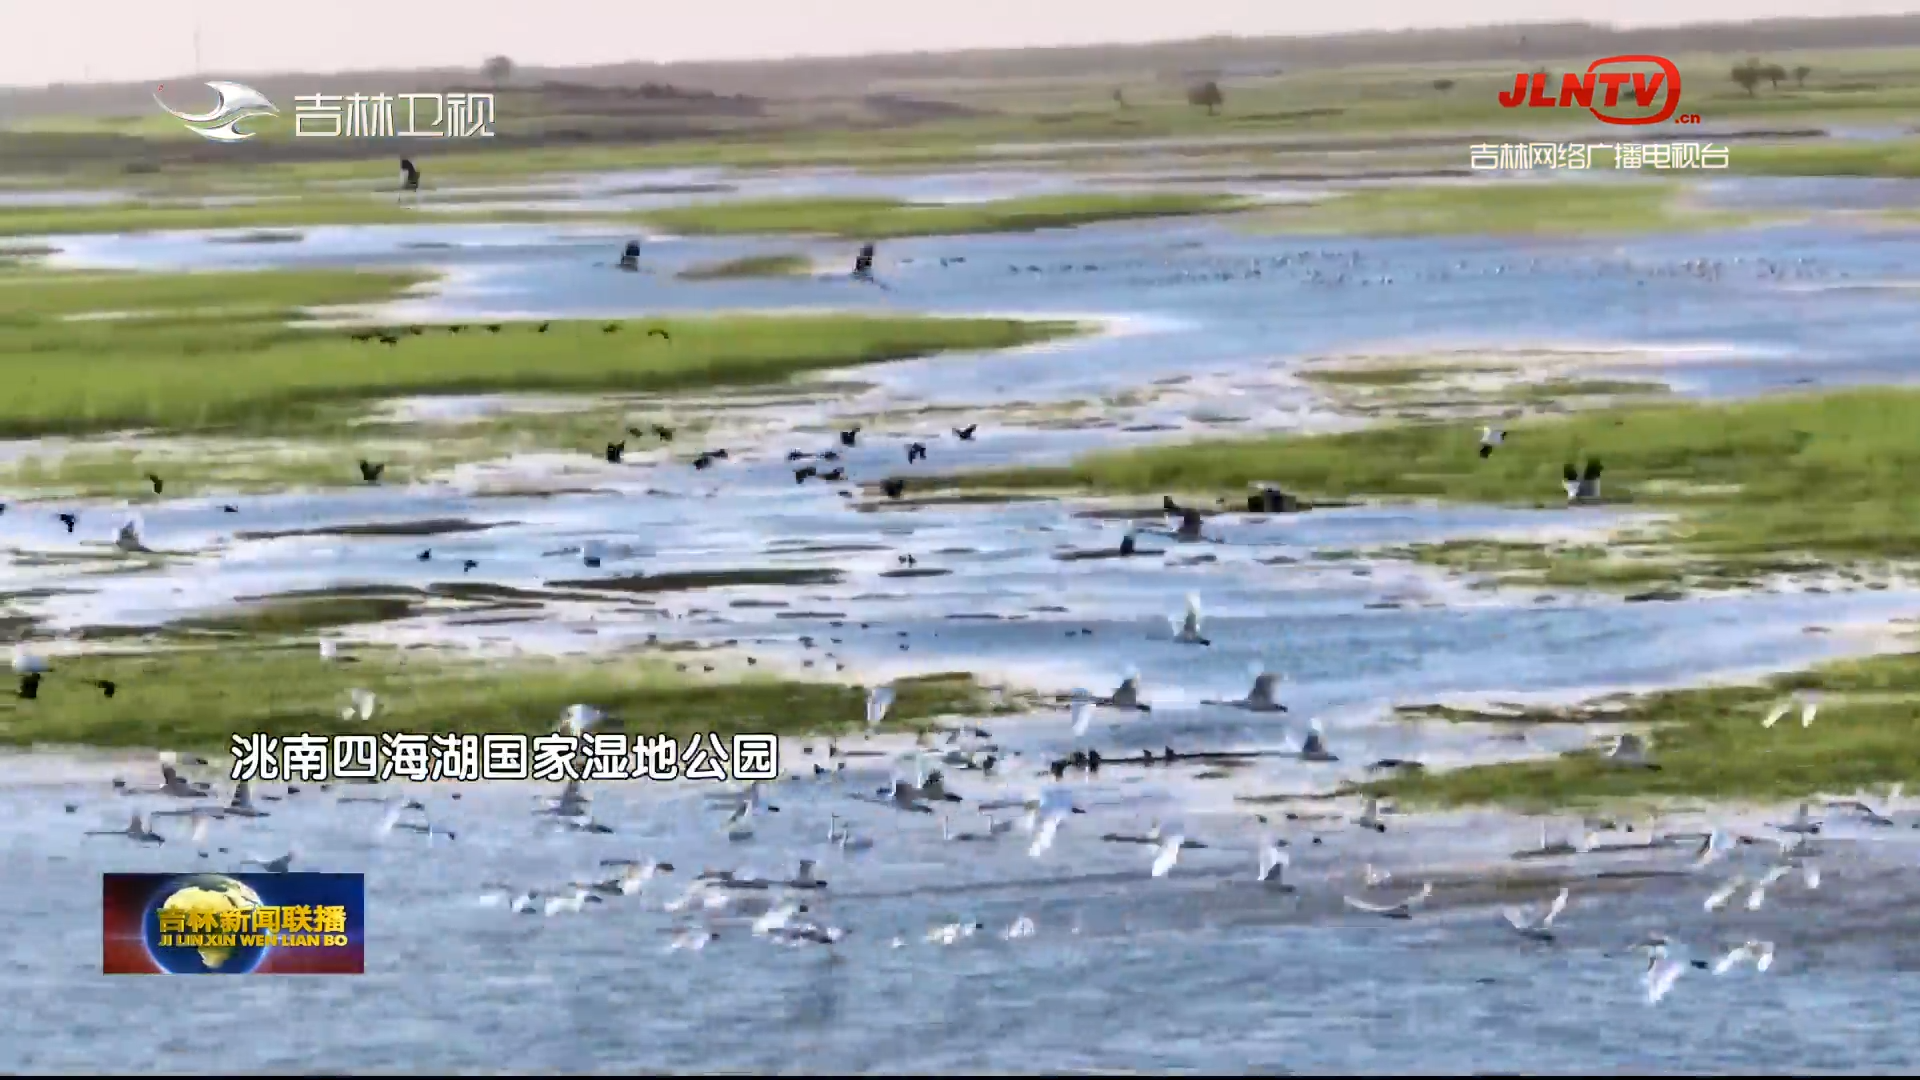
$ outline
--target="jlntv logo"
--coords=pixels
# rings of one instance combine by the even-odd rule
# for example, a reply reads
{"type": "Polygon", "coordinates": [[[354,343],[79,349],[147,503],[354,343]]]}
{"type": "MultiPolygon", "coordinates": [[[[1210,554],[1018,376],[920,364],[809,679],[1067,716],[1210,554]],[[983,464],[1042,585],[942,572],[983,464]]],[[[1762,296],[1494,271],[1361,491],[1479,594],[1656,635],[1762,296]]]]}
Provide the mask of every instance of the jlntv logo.
{"type": "Polygon", "coordinates": [[[1682,83],[1678,66],[1669,58],[1647,54],[1631,54],[1604,58],[1591,62],[1584,74],[1569,72],[1562,75],[1557,98],[1548,94],[1549,74],[1543,71],[1517,73],[1512,90],[1497,95],[1502,107],[1560,108],[1585,107],[1598,120],[1613,125],[1647,125],[1667,122],[1700,123],[1698,114],[1678,114],[1682,83]],[[1633,105],[1643,110],[1652,107],[1657,100],[1663,101],[1658,110],[1648,115],[1634,116],[1602,111],[1622,108],[1622,91],[1631,83],[1633,105]]]}

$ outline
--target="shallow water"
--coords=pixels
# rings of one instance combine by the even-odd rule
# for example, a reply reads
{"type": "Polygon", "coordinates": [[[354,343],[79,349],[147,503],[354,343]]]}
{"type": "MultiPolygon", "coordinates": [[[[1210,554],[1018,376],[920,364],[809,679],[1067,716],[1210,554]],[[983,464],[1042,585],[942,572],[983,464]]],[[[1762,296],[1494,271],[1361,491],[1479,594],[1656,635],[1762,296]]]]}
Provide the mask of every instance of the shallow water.
{"type": "MultiPolygon", "coordinates": [[[[210,1056],[253,1070],[1187,1071],[1902,1071],[1920,1060],[1907,1010],[1916,999],[1910,917],[1912,843],[1839,844],[1831,887],[1709,922],[1698,908],[1703,882],[1582,886],[1558,947],[1532,947],[1503,928],[1490,895],[1441,892],[1431,914],[1400,924],[1341,911],[1366,861],[1417,882],[1425,869],[1501,861],[1537,828],[1501,818],[1402,821],[1381,837],[1348,825],[1288,826],[1301,894],[1286,900],[1251,883],[1255,831],[1234,796],[1326,790],[1385,756],[1438,766],[1579,747],[1600,732],[1551,726],[1499,741],[1490,727],[1395,720],[1392,704],[1564,697],[1805,663],[1847,647],[1842,635],[1809,631],[1913,613],[1907,592],[1779,592],[1662,603],[1544,590],[1490,591],[1424,568],[1363,557],[1367,548],[1472,536],[1596,529],[1605,512],[1369,507],[1209,519],[1201,544],[1144,534],[1137,558],[1061,560],[1060,554],[1113,549],[1129,526],[1056,502],[908,506],[792,479],[786,449],[827,449],[840,419],[888,412],[841,461],[856,482],[903,471],[906,439],[929,439],[936,470],[1042,460],[1167,432],[1322,425],[1325,409],[1288,369],[1318,353],[1528,349],[1707,395],[1910,377],[1914,305],[1884,284],[1920,279],[1920,248],[1908,234],[1815,228],[1591,241],[1364,240],[1249,237],[1201,222],[885,243],[880,290],[835,277],[684,283],[674,270],[759,250],[804,250],[833,266],[847,245],[801,240],[654,238],[645,275],[606,268],[624,237],[596,228],[421,225],[307,230],[300,243],[220,244],[192,234],[62,238],[66,263],[144,268],[428,264],[456,271],[445,289],[380,316],[393,322],[763,308],[1067,315],[1105,322],[1103,335],[1003,355],[943,357],[845,372],[859,386],[797,403],[735,402],[703,439],[734,454],[708,473],[638,448],[623,467],[578,461],[564,480],[594,493],[491,497],[473,469],[445,484],[81,507],[72,536],[43,505],[0,516],[0,591],[76,590],[9,602],[57,629],[164,622],[254,596],[353,585],[417,587],[481,582],[556,593],[517,623],[466,626],[435,615],[343,635],[566,652],[683,638],[865,682],[959,668],[1039,691],[1108,690],[1134,668],[1152,713],[1099,712],[1087,744],[1108,750],[1293,747],[1316,716],[1340,763],[1265,759],[1223,780],[1115,764],[1087,784],[1054,852],[1035,860],[1018,833],[996,844],[941,844],[934,824],[796,781],[750,843],[728,844],[685,788],[601,785],[597,814],[621,833],[589,838],[538,835],[518,786],[428,798],[460,840],[431,850],[366,835],[377,813],[306,791],[262,822],[229,825],[213,858],[74,837],[125,815],[98,767],[37,758],[0,760],[0,827],[17,915],[0,955],[32,989],[0,1022],[0,1069],[200,1071],[210,1056]],[[299,843],[306,868],[367,872],[375,927],[364,981],[250,980],[195,1009],[239,1024],[179,1024],[179,998],[151,980],[101,980],[92,908],[43,898],[93,895],[98,870],[215,867],[299,843]],[[701,953],[670,954],[657,896],[553,920],[479,908],[482,881],[554,886],[612,854],[775,872],[811,854],[833,883],[820,914],[853,934],[835,950],[783,950],[735,931],[701,953]],[[1767,975],[1689,975],[1658,1009],[1646,1005],[1624,944],[1658,925],[1704,949],[1767,935],[1782,957],[1767,975]],[[839,582],[581,598],[582,579],[767,568],[839,570],[839,582]],[[1157,817],[1210,841],[1163,881],[1146,876],[1147,850],[1097,841],[1157,817]],[[442,517],[489,527],[429,537],[241,535],[442,517]],[[1285,676],[1280,717],[1202,705],[1243,694],[1254,664],[1285,676]],[[1113,427],[1051,428],[994,405],[1090,403],[1113,427]],[[104,552],[129,512],[162,558],[57,559],[104,552]],[[825,815],[839,812],[877,842],[865,856],[826,850],[825,815]],[[1197,593],[1211,646],[1175,644],[1167,618],[1197,593]],[[931,921],[982,921],[981,935],[948,949],[919,941],[931,921]],[[596,541],[640,547],[590,570],[571,549],[596,541]],[[995,936],[1023,913],[1039,926],[1031,940],[995,936]],[[944,435],[977,409],[976,442],[944,435]],[[239,1025],[272,1026],[275,1037],[234,1042],[239,1025]]],[[[968,801],[1026,790],[1042,762],[1074,746],[1062,713],[993,724],[1009,760],[999,781],[949,771],[968,801]]],[[[860,757],[854,787],[883,784],[888,759],[860,757]]],[[[786,745],[790,770],[827,760],[786,745]]],[[[955,192],[976,180],[900,181],[955,192]]]]}
{"type": "MultiPolygon", "coordinates": [[[[943,844],[929,819],[853,802],[824,784],[790,781],[750,842],[718,841],[714,815],[683,789],[601,786],[595,814],[624,831],[586,839],[542,833],[520,786],[427,794],[435,818],[459,837],[426,849],[416,836],[370,837],[379,807],[340,806],[313,790],[271,806],[273,818],[222,827],[211,858],[71,838],[78,829],[114,824],[128,800],[100,797],[101,784],[9,787],[4,830],[16,896],[90,895],[99,870],[217,869],[301,844],[301,864],[369,875],[369,974],[360,980],[243,979],[195,1007],[222,1023],[178,1024],[180,993],[158,979],[103,979],[92,970],[98,920],[87,903],[23,905],[1,950],[23,992],[1,1022],[0,1063],[11,1070],[197,1070],[209,1056],[241,1054],[252,1071],[632,1071],[1283,1071],[1459,1073],[1470,1070],[1894,1072],[1917,1061],[1905,1010],[1917,988],[1914,963],[1912,909],[1889,899],[1913,888],[1912,840],[1831,839],[1826,885],[1817,893],[1782,885],[1764,910],[1703,916],[1698,900],[1720,878],[1658,879],[1632,890],[1580,882],[1555,945],[1525,943],[1503,926],[1496,904],[1545,899],[1551,884],[1501,895],[1448,885],[1420,918],[1395,923],[1342,910],[1343,893],[1390,903],[1449,865],[1470,868],[1532,843],[1531,826],[1485,819],[1399,826],[1380,836],[1336,824],[1292,830],[1294,895],[1278,895],[1252,882],[1252,833],[1226,818],[1190,815],[1178,827],[1209,842],[1160,881],[1146,875],[1147,850],[1097,841],[1103,830],[1138,831],[1193,781],[1136,772],[1073,787],[1089,814],[1072,818],[1044,858],[1029,857],[1020,831],[991,844],[943,844]],[[829,889],[809,896],[811,914],[851,933],[837,948],[784,950],[734,927],[702,952],[666,952],[675,918],[658,910],[699,866],[723,865],[777,878],[803,853],[815,854],[829,889]],[[680,873],[579,915],[544,918],[480,906],[486,881],[549,883],[591,873],[598,857],[670,858],[680,873]],[[1658,1008],[1646,1003],[1626,944],[1660,928],[1709,957],[1750,936],[1775,940],[1780,959],[1768,974],[1690,972],[1658,1008]],[[845,856],[819,842],[830,809],[876,840],[871,851],[845,856]],[[984,928],[950,947],[922,941],[926,928],[958,919],[984,928]],[[1395,877],[1374,890],[1353,879],[1363,859],[1395,877]],[[1002,931],[1021,915],[1036,924],[1032,938],[1005,940],[1002,931]],[[273,1027],[273,1037],[232,1042],[234,1028],[273,1027]],[[65,796],[89,800],[74,816],[51,805],[65,796]]],[[[1575,859],[1561,872],[1684,867],[1679,854],[1575,859]]],[[[955,785],[973,799],[1001,788],[955,785]]]]}

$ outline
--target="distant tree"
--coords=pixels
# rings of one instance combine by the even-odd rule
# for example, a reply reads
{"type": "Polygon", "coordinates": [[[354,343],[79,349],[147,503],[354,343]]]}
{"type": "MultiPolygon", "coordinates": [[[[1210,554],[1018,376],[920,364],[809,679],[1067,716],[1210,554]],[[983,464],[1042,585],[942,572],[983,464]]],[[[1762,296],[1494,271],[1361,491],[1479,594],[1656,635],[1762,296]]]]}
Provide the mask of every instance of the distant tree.
{"type": "Polygon", "coordinates": [[[1806,79],[1811,73],[1812,69],[1806,65],[1799,65],[1792,69],[1792,75],[1798,86],[1803,87],[1806,79]]]}
{"type": "Polygon", "coordinates": [[[1434,79],[1431,85],[1434,90],[1443,93],[1450,91],[1456,84],[1454,80],[1447,78],[1434,79]]]}
{"type": "Polygon", "coordinates": [[[1191,87],[1188,93],[1188,100],[1191,105],[1206,108],[1209,115],[1214,115],[1225,102],[1224,94],[1216,81],[1208,80],[1191,87]]]}
{"type": "Polygon", "coordinates": [[[1762,78],[1762,67],[1757,60],[1749,60],[1734,67],[1731,72],[1730,78],[1750,95],[1754,95],[1756,87],[1762,78]]]}
{"type": "Polygon", "coordinates": [[[1762,66],[1760,71],[1761,77],[1769,81],[1774,89],[1778,89],[1780,83],[1789,77],[1788,71],[1782,66],[1776,63],[1769,63],[1762,66]]]}
{"type": "Polygon", "coordinates": [[[486,78],[496,85],[506,82],[513,72],[514,66],[510,58],[503,55],[496,55],[486,60],[482,67],[482,72],[486,78]]]}

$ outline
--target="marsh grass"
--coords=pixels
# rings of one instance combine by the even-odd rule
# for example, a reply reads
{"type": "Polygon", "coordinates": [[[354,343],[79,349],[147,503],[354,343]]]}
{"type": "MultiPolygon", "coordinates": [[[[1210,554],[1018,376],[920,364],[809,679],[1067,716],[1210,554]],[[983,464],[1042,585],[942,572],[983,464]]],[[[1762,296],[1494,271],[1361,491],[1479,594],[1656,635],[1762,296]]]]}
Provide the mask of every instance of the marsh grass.
{"type": "Polygon", "coordinates": [[[581,392],[662,390],[777,381],[799,373],[957,350],[992,349],[1028,344],[1074,333],[1078,326],[1063,322],[842,315],[753,315],[658,319],[619,324],[608,334],[600,322],[553,322],[547,334],[521,322],[491,334],[476,326],[457,336],[437,326],[397,332],[397,345],[351,341],[348,331],[288,325],[298,308],[389,298],[418,277],[299,272],[166,275],[58,275],[12,278],[0,284],[0,377],[9,389],[0,399],[0,434],[20,436],[127,429],[282,433],[330,406],[398,395],[536,391],[581,392]]]}
{"type": "Polygon", "coordinates": [[[1920,140],[1903,139],[1867,142],[1826,140],[1794,144],[1739,147],[1729,154],[1729,170],[1761,175],[1801,176],[1845,176],[1903,178],[1920,176],[1920,140]]]}
{"type": "Polygon", "coordinates": [[[1729,227],[1749,219],[1733,214],[1686,211],[1678,201],[1685,188],[1675,182],[1636,179],[1613,182],[1528,181],[1504,180],[1455,185],[1408,185],[1357,189],[1312,203],[1288,205],[1243,216],[1245,224],[1260,231],[1373,235],[1542,234],[1603,234],[1729,227]]]}
{"type": "Polygon", "coordinates": [[[676,276],[687,281],[804,276],[811,271],[812,261],[805,255],[790,253],[772,253],[742,257],[715,263],[697,265],[681,270],[676,276]]]}
{"type": "Polygon", "coordinates": [[[1630,698],[1622,711],[1606,713],[1606,720],[1649,729],[1651,769],[1621,767],[1605,761],[1597,748],[1545,760],[1484,765],[1397,778],[1367,786],[1413,804],[1495,804],[1542,809],[1624,798],[1699,797],[1730,799],[1786,799],[1826,792],[1844,795],[1869,786],[1910,779],[1920,767],[1920,653],[1903,653],[1846,661],[1776,677],[1761,685],[1687,689],[1630,698]],[[1782,696],[1794,689],[1820,690],[1826,695],[1815,724],[1802,729],[1795,714],[1768,729],[1760,721],[1782,696]]]}
{"type": "MultiPolygon", "coordinates": [[[[589,702],[609,713],[611,727],[634,733],[765,732],[796,734],[845,730],[863,722],[863,694],[859,687],[773,678],[734,681],[694,680],[646,658],[620,657],[597,660],[470,660],[428,651],[351,650],[355,663],[323,663],[311,643],[281,647],[229,643],[124,654],[90,654],[57,660],[36,701],[0,701],[0,743],[122,747],[171,747],[225,750],[232,735],[261,731],[276,735],[375,732],[551,732],[570,703],[589,702]],[[350,687],[374,691],[380,704],[370,723],[340,716],[350,687]],[[116,696],[107,699],[91,682],[102,678],[116,682],[116,696]]],[[[912,727],[936,715],[985,711],[984,698],[969,675],[947,674],[898,681],[893,725],[912,727]]]]}
{"type": "Polygon", "coordinates": [[[0,207],[0,235],[31,236],[96,233],[128,233],[182,230],[265,229],[326,225],[386,225],[483,221],[538,221],[545,216],[537,212],[436,213],[430,216],[390,195],[378,197],[310,196],[208,205],[195,201],[169,202],[135,201],[80,205],[0,207]]]}
{"type": "Polygon", "coordinates": [[[976,490],[1088,490],[1117,494],[1205,494],[1240,499],[1253,482],[1274,482],[1311,499],[1373,496],[1546,506],[1563,505],[1561,465],[1598,457],[1604,464],[1603,493],[1609,501],[1678,515],[1660,539],[1687,556],[1720,562],[1732,574],[1744,565],[1759,569],[1803,553],[1834,561],[1908,560],[1920,554],[1920,391],[1871,388],[1810,395],[1785,395],[1731,403],[1672,403],[1605,409],[1515,425],[1501,449],[1488,459],[1477,457],[1478,423],[1437,423],[1385,426],[1340,434],[1212,441],[1092,455],[1066,466],[968,473],[951,482],[976,490]]]}
{"type": "Polygon", "coordinates": [[[1028,231],[1118,220],[1220,213],[1245,209],[1246,200],[1218,195],[1183,193],[1092,193],[1042,196],[953,204],[915,204],[887,199],[833,198],[710,202],[650,211],[644,216],[658,227],[685,234],[811,233],[861,239],[1028,231]]]}

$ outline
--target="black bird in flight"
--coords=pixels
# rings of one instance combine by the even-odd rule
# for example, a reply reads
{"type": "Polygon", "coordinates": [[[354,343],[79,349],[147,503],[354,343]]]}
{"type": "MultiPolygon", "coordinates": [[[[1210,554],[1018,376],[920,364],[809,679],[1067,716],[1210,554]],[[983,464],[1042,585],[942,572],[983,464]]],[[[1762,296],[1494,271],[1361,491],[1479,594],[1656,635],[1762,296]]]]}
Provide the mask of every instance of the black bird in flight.
{"type": "Polygon", "coordinates": [[[662,328],[654,327],[647,330],[647,335],[651,337],[659,337],[671,344],[672,338],[668,331],[662,328]]]}
{"type": "Polygon", "coordinates": [[[363,480],[369,483],[377,483],[386,467],[385,463],[376,464],[363,459],[358,462],[358,467],[363,480]]]}
{"type": "Polygon", "coordinates": [[[972,441],[977,428],[977,424],[970,424],[963,428],[954,428],[953,433],[962,441],[972,441]]]}
{"type": "Polygon", "coordinates": [[[113,680],[94,680],[94,685],[102,691],[105,698],[112,698],[116,695],[117,685],[113,680]]]}
{"type": "Polygon", "coordinates": [[[421,176],[420,172],[411,160],[402,158],[400,162],[400,167],[403,173],[402,191],[418,194],[421,176]]]}
{"type": "Polygon", "coordinates": [[[605,448],[605,459],[608,463],[617,464],[622,463],[625,447],[625,442],[608,442],[605,448]]]}
{"type": "Polygon", "coordinates": [[[77,522],[77,515],[73,513],[60,513],[58,518],[65,526],[68,533],[72,534],[75,530],[77,522]]]}
{"type": "Polygon", "coordinates": [[[664,442],[669,442],[673,440],[675,432],[674,429],[658,424],[653,424],[651,427],[652,432],[660,439],[664,442]]]}
{"type": "Polygon", "coordinates": [[[925,460],[928,452],[924,443],[914,442],[907,446],[907,460],[910,465],[918,460],[925,460]]]}
{"type": "Polygon", "coordinates": [[[901,478],[889,478],[882,481],[882,491],[890,498],[899,499],[905,491],[905,480],[901,478]]]}
{"type": "Polygon", "coordinates": [[[857,442],[857,438],[861,428],[858,424],[853,427],[839,432],[839,440],[842,445],[848,447],[855,447],[857,442]]]}
{"type": "Polygon", "coordinates": [[[148,473],[146,477],[149,482],[153,492],[158,495],[163,491],[164,483],[163,479],[158,475],[154,473],[148,473]]]}
{"type": "Polygon", "coordinates": [[[21,676],[17,697],[27,700],[36,700],[43,675],[39,673],[28,673],[21,676]]]}

